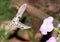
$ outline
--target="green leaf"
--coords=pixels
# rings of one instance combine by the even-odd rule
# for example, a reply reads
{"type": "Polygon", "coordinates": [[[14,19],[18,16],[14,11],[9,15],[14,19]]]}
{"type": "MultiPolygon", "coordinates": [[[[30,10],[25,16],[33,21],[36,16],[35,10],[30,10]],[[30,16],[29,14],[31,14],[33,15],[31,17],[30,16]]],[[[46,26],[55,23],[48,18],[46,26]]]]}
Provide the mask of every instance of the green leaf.
{"type": "Polygon", "coordinates": [[[59,33],[57,42],[60,42],[60,35],[59,33]]]}
{"type": "Polygon", "coordinates": [[[60,33],[60,29],[55,27],[54,26],[54,30],[60,33]]]}
{"type": "Polygon", "coordinates": [[[28,30],[29,35],[30,39],[34,39],[34,30],[30,29],[32,30],[28,30]]]}
{"type": "Polygon", "coordinates": [[[18,33],[18,35],[22,35],[21,36],[28,30],[20,30],[18,33]]]}
{"type": "Polygon", "coordinates": [[[3,29],[1,30],[0,31],[0,37],[3,36],[4,36],[5,30],[3,29]]]}

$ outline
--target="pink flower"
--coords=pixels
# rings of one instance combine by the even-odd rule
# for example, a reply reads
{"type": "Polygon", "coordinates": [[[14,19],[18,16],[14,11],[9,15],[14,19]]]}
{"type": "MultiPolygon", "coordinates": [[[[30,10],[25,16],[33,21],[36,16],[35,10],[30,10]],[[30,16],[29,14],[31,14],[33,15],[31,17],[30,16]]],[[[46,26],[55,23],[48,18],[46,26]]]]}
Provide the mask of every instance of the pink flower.
{"type": "Polygon", "coordinates": [[[40,28],[41,33],[44,35],[48,34],[47,33],[47,32],[51,32],[53,29],[54,28],[53,23],[53,17],[49,16],[51,17],[49,17],[45,19],[44,19],[43,23],[40,28]]]}
{"type": "Polygon", "coordinates": [[[51,37],[45,42],[57,42],[55,38],[56,37],[51,37]]]}

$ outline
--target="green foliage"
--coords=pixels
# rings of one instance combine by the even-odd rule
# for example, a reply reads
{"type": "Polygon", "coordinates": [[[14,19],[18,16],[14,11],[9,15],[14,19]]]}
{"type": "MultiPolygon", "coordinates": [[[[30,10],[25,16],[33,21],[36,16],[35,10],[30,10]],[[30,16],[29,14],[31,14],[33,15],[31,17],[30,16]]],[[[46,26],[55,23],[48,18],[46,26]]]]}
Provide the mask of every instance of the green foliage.
{"type": "Polygon", "coordinates": [[[20,22],[24,23],[28,23],[30,20],[30,18],[26,17],[29,15],[26,13],[24,13],[22,17],[21,19],[20,17],[20,22]]]}
{"type": "Polygon", "coordinates": [[[60,29],[55,27],[54,26],[54,30],[58,32],[59,33],[60,33],[60,29]]]}
{"type": "Polygon", "coordinates": [[[34,30],[33,29],[29,29],[28,32],[29,36],[32,41],[33,42],[38,42],[34,35],[34,30]]]}
{"type": "Polygon", "coordinates": [[[34,32],[34,29],[33,31],[32,29],[28,31],[29,33],[30,38],[33,39],[34,35],[33,36],[34,32]]]}
{"type": "Polygon", "coordinates": [[[53,29],[59,33],[58,35],[58,39],[57,42],[60,42],[60,28],[53,27],[55,28],[53,29]]]}
{"type": "Polygon", "coordinates": [[[57,17],[54,18],[59,21],[60,21],[60,19],[57,17]]]}
{"type": "Polygon", "coordinates": [[[60,35],[59,33],[57,42],[60,42],[60,35]]]}
{"type": "Polygon", "coordinates": [[[3,42],[1,41],[5,42],[9,42],[8,38],[11,33],[12,32],[8,32],[7,35],[5,34],[6,30],[5,29],[1,29],[0,32],[0,42],[3,42]]]}
{"type": "Polygon", "coordinates": [[[2,35],[3,36],[5,35],[3,35],[5,32],[5,30],[3,29],[1,30],[0,31],[0,39],[2,35]]]}
{"type": "Polygon", "coordinates": [[[4,12],[8,12],[7,11],[10,6],[9,7],[10,3],[10,0],[0,0],[0,15],[4,15],[6,13],[4,12]]]}
{"type": "MultiPolygon", "coordinates": [[[[10,6],[11,4],[11,0],[0,0],[0,23],[4,22],[2,21],[10,20],[14,17],[17,11],[18,10],[10,6]]],[[[11,33],[10,31],[5,31],[7,30],[3,29],[1,30],[0,31],[0,42],[9,42],[9,40],[7,40],[7,39],[11,33]],[[7,35],[5,35],[5,32],[7,32],[7,35]]]]}
{"type": "Polygon", "coordinates": [[[27,30],[20,30],[18,33],[18,35],[22,36],[27,30]]]}
{"type": "Polygon", "coordinates": [[[16,14],[17,10],[16,9],[11,7],[10,4],[11,6],[11,0],[0,0],[0,23],[6,20],[12,19],[15,15],[13,14],[16,14]]]}

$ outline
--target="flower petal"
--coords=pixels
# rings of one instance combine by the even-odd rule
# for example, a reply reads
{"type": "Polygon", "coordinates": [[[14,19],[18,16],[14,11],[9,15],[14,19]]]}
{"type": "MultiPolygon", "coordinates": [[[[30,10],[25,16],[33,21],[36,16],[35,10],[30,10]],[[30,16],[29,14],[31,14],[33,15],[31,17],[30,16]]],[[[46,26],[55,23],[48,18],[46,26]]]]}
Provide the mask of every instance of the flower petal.
{"type": "Polygon", "coordinates": [[[45,42],[57,42],[55,38],[56,37],[51,37],[50,39],[45,42]]]}
{"type": "Polygon", "coordinates": [[[44,35],[48,34],[47,33],[47,29],[46,25],[42,24],[42,26],[40,28],[41,33],[44,35]]]}
{"type": "Polygon", "coordinates": [[[60,22],[57,27],[60,28],[60,22]]]}
{"type": "Polygon", "coordinates": [[[48,27],[47,26],[47,31],[50,32],[52,31],[54,27],[52,23],[51,23],[47,25],[48,27]]]}
{"type": "Polygon", "coordinates": [[[52,23],[53,21],[53,17],[49,16],[51,17],[46,18],[44,21],[44,23],[48,22],[46,23],[52,23]]]}
{"type": "Polygon", "coordinates": [[[40,32],[44,35],[47,35],[47,31],[44,30],[40,32]]]}

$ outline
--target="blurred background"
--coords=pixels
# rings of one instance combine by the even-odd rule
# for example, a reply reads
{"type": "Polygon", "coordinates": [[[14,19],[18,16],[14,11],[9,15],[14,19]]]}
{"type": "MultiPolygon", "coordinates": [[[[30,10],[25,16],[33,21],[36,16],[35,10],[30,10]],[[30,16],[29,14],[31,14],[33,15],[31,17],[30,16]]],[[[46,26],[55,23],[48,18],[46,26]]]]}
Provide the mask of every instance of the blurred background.
{"type": "MultiPolygon", "coordinates": [[[[60,21],[60,0],[0,0],[0,28],[4,28],[5,25],[8,24],[9,22],[11,22],[12,19],[13,19],[13,18],[16,14],[17,13],[19,8],[22,4],[27,3],[28,4],[26,11],[24,13],[21,19],[23,19],[21,22],[23,22],[24,21],[25,23],[23,23],[32,26],[33,31],[34,30],[34,35],[36,35],[39,34],[39,39],[38,40],[42,37],[42,34],[39,34],[40,32],[39,32],[39,28],[42,23],[43,22],[41,18],[39,18],[39,16],[37,14],[41,14],[41,13],[47,14],[47,15],[53,16],[56,20],[60,21]],[[40,11],[40,13],[37,12],[40,11]],[[34,10],[35,8],[36,10],[34,10]],[[36,13],[34,14],[34,13],[36,13]],[[24,19],[26,19],[24,20],[24,19]],[[32,9],[32,10],[31,9],[32,9]],[[37,15],[37,16],[36,16],[37,15]]],[[[23,42],[15,38],[13,38],[11,42],[23,42]]],[[[22,36],[23,38],[26,37],[27,39],[29,39],[29,37],[27,37],[28,36],[28,33],[23,34],[25,35],[24,37],[22,36]]],[[[29,41],[32,42],[32,41],[29,41]]],[[[0,34],[1,35],[1,33],[0,34]]]]}

